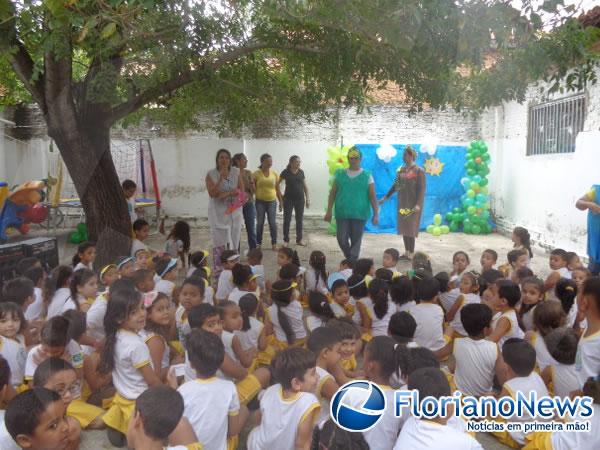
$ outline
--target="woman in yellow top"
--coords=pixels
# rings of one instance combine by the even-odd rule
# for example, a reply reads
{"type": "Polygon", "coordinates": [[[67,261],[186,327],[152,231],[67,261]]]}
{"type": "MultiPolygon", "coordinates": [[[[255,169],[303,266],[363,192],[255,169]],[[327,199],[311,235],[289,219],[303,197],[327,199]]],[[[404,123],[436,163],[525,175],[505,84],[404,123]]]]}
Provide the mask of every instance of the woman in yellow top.
{"type": "Polygon", "coordinates": [[[277,237],[277,228],[276,219],[277,205],[279,202],[279,210],[282,211],[282,198],[278,183],[279,179],[278,173],[271,169],[272,165],[272,157],[268,154],[262,154],[260,160],[260,165],[259,170],[255,171],[253,175],[256,187],[255,196],[255,202],[257,218],[257,227],[256,234],[258,247],[261,248],[265,217],[266,213],[270,232],[272,248],[276,251],[277,237]]]}

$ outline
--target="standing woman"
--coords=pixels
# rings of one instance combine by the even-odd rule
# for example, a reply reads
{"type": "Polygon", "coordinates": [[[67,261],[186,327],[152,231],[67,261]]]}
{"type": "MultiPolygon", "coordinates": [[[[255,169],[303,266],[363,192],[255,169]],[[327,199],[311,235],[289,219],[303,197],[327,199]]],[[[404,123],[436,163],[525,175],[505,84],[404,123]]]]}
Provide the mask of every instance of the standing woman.
{"type": "Polygon", "coordinates": [[[415,164],[417,155],[415,150],[411,147],[407,146],[404,151],[403,158],[404,164],[397,172],[395,180],[393,184],[386,195],[378,202],[382,204],[392,196],[394,192],[398,192],[397,201],[397,233],[402,235],[405,248],[405,253],[401,259],[412,259],[415,249],[415,243],[419,230],[426,186],[425,181],[425,173],[423,169],[415,164]],[[401,214],[400,210],[413,210],[408,214],[401,214]]]}
{"type": "Polygon", "coordinates": [[[301,161],[298,155],[292,155],[289,160],[288,166],[284,169],[280,175],[279,182],[285,181],[285,191],[283,195],[283,208],[284,220],[283,229],[285,246],[289,245],[289,233],[292,215],[293,211],[295,213],[296,225],[296,244],[300,246],[306,245],[302,242],[303,234],[303,223],[304,207],[309,208],[310,202],[304,172],[300,169],[301,161]]]}
{"type": "Polygon", "coordinates": [[[250,250],[254,249],[257,245],[256,240],[256,211],[254,201],[254,196],[256,188],[252,173],[247,167],[248,160],[243,153],[234,154],[233,161],[233,166],[239,169],[241,177],[243,181],[248,198],[247,202],[243,205],[243,214],[247,235],[248,245],[250,250]]]}
{"type": "Polygon", "coordinates": [[[272,165],[272,157],[268,154],[263,154],[260,158],[260,165],[259,170],[255,171],[253,176],[256,186],[255,201],[257,217],[257,245],[260,249],[262,242],[263,232],[266,213],[271,237],[271,242],[273,250],[277,250],[277,226],[276,219],[277,205],[279,202],[279,210],[282,211],[282,197],[279,188],[279,178],[278,173],[271,169],[272,165]]]}
{"type": "Polygon", "coordinates": [[[220,149],[216,156],[216,168],[209,171],[206,177],[206,186],[209,196],[208,217],[213,245],[212,253],[214,273],[217,278],[222,270],[221,254],[225,249],[237,250],[240,242],[242,219],[242,208],[236,208],[232,213],[227,213],[227,209],[234,203],[238,189],[245,190],[244,184],[238,168],[232,167],[231,153],[225,149],[220,149]]]}
{"type": "Polygon", "coordinates": [[[379,224],[379,212],[377,200],[375,195],[374,180],[371,173],[361,168],[362,155],[357,147],[353,146],[348,152],[349,169],[337,169],[334,180],[329,196],[327,210],[324,220],[328,222],[332,221],[332,211],[335,203],[335,215],[337,227],[337,237],[338,243],[345,257],[354,261],[359,258],[361,244],[364,228],[372,209],[373,213],[372,221],[375,226],[379,224]]]}

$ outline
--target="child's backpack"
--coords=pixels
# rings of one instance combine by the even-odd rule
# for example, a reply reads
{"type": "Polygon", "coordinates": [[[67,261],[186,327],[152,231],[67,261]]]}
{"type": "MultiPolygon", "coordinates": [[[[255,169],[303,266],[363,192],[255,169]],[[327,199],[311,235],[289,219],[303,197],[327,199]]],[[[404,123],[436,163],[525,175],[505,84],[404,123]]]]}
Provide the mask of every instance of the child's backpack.
{"type": "Polygon", "coordinates": [[[332,420],[328,420],[324,425],[322,429],[315,427],[311,448],[311,450],[369,450],[369,446],[365,440],[362,433],[350,432],[339,428],[332,420]]]}

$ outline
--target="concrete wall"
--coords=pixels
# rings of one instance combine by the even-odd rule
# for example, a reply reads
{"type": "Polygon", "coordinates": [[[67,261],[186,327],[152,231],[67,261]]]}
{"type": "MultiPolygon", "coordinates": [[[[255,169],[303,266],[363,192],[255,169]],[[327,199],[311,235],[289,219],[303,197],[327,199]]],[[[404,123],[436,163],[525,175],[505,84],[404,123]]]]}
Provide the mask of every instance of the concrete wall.
{"type": "Polygon", "coordinates": [[[507,231],[518,225],[526,227],[537,242],[543,246],[563,248],[586,255],[587,214],[576,209],[574,204],[592,185],[600,182],[600,85],[590,86],[586,93],[587,113],[583,132],[578,135],[575,153],[526,156],[527,140],[528,106],[539,101],[538,90],[532,87],[526,103],[521,105],[515,102],[506,103],[484,113],[481,122],[482,137],[488,142],[492,159],[490,182],[491,206],[499,225],[507,231]]]}

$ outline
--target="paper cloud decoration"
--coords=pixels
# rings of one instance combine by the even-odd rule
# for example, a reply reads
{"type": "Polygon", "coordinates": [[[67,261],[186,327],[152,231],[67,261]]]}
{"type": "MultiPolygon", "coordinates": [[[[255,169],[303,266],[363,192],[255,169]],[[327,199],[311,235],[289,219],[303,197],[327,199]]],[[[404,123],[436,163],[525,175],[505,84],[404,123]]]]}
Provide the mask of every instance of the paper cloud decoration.
{"type": "Polygon", "coordinates": [[[422,153],[426,153],[431,156],[432,156],[436,153],[437,149],[437,145],[438,145],[436,140],[432,138],[428,138],[421,144],[420,148],[420,152],[422,153]]]}
{"type": "Polygon", "coordinates": [[[376,153],[378,158],[386,163],[388,163],[397,155],[397,151],[395,147],[394,147],[390,144],[383,144],[377,149],[376,153]]]}

